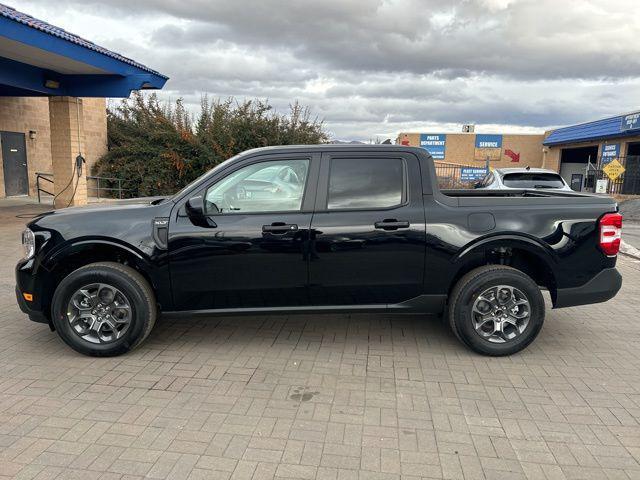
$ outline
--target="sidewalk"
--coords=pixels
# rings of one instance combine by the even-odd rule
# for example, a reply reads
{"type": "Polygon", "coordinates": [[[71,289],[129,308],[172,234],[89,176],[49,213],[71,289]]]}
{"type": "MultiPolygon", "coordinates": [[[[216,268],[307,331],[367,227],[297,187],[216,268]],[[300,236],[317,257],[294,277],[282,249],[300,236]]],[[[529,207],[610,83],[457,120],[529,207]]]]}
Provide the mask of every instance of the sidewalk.
{"type": "Polygon", "coordinates": [[[52,207],[23,202],[0,209],[0,248],[4,254],[0,275],[0,478],[131,479],[248,479],[415,480],[423,478],[471,480],[600,479],[640,479],[640,331],[637,290],[640,285],[640,262],[622,256],[617,263],[624,279],[620,294],[608,303],[549,311],[539,338],[525,352],[506,358],[490,358],[473,354],[457,341],[443,322],[431,317],[396,315],[311,315],[160,319],[145,344],[125,357],[87,358],[71,350],[46,325],[31,323],[15,304],[13,268],[22,251],[19,234],[27,220],[14,215],[47,210],[52,207]]]}

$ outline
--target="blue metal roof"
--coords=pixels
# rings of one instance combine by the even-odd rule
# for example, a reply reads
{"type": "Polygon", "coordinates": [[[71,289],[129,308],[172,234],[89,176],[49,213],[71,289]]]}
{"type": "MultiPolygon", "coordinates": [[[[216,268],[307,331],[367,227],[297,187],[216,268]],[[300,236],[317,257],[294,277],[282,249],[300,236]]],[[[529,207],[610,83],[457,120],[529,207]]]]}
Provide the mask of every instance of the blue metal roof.
{"type": "Polygon", "coordinates": [[[153,73],[167,79],[167,77],[152,69],[124,56],[100,46],[83,38],[68,32],[60,27],[55,26],[9,7],[0,3],[0,15],[33,28],[73,43],[129,64],[147,72],[153,73]]]}
{"type": "Polygon", "coordinates": [[[623,119],[629,115],[625,114],[585,123],[561,128],[552,131],[549,135],[543,142],[544,145],[548,146],[600,140],[618,137],[633,136],[637,136],[640,132],[636,129],[627,129],[623,128],[623,119]]]}
{"type": "Polygon", "coordinates": [[[128,97],[132,90],[145,89],[158,89],[163,87],[168,77],[118,53],[109,50],[60,28],[4,5],[0,3],[0,47],[6,46],[5,54],[0,49],[0,96],[28,95],[33,96],[61,95],[94,97],[128,97]],[[61,85],[55,89],[43,85],[51,80],[61,85]],[[48,59],[43,65],[42,58],[48,59]],[[40,58],[40,63],[33,59],[40,58]]]}

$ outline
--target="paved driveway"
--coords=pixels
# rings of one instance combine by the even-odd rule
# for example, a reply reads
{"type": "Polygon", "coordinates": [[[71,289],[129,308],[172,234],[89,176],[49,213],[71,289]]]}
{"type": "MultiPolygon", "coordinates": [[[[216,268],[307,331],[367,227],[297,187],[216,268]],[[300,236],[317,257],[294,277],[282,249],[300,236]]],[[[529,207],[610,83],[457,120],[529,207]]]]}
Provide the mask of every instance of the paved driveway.
{"type": "Polygon", "coordinates": [[[625,242],[640,250],[640,222],[623,222],[623,237],[625,242]]]}
{"type": "Polygon", "coordinates": [[[541,335],[526,352],[507,358],[486,358],[467,352],[438,320],[404,316],[345,315],[161,320],[145,344],[129,356],[95,360],[75,353],[44,325],[30,323],[15,305],[12,267],[20,254],[19,235],[23,221],[13,217],[26,206],[0,210],[1,287],[0,306],[0,475],[25,479],[92,478],[251,479],[284,478],[309,479],[412,479],[416,478],[486,479],[640,479],[640,305],[637,294],[640,283],[640,264],[625,258],[618,263],[625,279],[622,293],[608,304],[550,312],[541,335]]]}

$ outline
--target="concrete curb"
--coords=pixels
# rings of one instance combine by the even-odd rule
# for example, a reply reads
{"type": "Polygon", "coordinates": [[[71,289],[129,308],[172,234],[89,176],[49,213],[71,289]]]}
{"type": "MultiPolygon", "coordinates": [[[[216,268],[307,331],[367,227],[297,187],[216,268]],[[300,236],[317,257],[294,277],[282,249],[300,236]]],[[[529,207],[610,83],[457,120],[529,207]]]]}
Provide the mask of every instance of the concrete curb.
{"type": "Polygon", "coordinates": [[[637,260],[640,260],[640,250],[629,244],[623,241],[621,243],[620,249],[620,253],[626,256],[633,258],[637,260]]]}

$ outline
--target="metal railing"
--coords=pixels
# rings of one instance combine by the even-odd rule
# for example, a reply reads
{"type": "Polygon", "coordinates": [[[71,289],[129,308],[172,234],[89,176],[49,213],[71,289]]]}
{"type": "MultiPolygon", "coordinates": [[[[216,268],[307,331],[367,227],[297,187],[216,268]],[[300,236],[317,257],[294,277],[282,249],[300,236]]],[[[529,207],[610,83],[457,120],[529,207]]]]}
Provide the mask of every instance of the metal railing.
{"type": "Polygon", "coordinates": [[[616,178],[612,180],[605,172],[606,165],[600,161],[597,165],[590,166],[586,171],[583,183],[583,191],[595,192],[598,180],[607,180],[606,194],[636,195],[640,194],[640,156],[622,156],[617,158],[618,162],[625,168],[624,172],[616,178]]]}
{"type": "MultiPolygon", "coordinates": [[[[87,187],[88,195],[90,190],[95,191],[96,195],[95,196],[99,199],[101,198],[100,194],[101,190],[108,192],[117,192],[117,198],[122,199],[122,194],[126,189],[122,189],[122,179],[118,178],[111,177],[87,176],[87,187]],[[95,181],[95,186],[93,187],[89,186],[89,181],[95,181]],[[103,183],[105,185],[105,182],[107,186],[102,186],[101,185],[101,180],[103,183]],[[118,186],[114,187],[108,187],[114,184],[118,186]]],[[[108,198],[116,198],[114,197],[105,197],[108,198]]],[[[102,198],[105,198],[104,194],[102,198]]]]}
{"type": "MultiPolygon", "coordinates": [[[[607,180],[606,194],[640,195],[640,156],[633,156],[622,156],[617,158],[624,168],[624,172],[612,181],[604,170],[607,164],[600,161],[596,164],[591,164],[588,168],[586,163],[580,175],[581,181],[581,190],[595,193],[598,180],[607,180]]],[[[474,165],[466,164],[458,164],[438,161],[434,161],[435,169],[440,189],[449,189],[472,188],[487,172],[486,167],[482,162],[474,165]]]]}
{"type": "MultiPolygon", "coordinates": [[[[95,197],[99,199],[104,198],[115,198],[122,199],[124,193],[130,189],[123,188],[123,180],[119,178],[111,177],[91,176],[87,176],[87,195],[91,197],[95,197]],[[94,193],[92,196],[90,192],[94,193]]],[[[36,186],[38,202],[41,203],[43,194],[54,196],[53,192],[48,190],[54,190],[54,177],[52,173],[42,172],[36,172],[36,186]]]]}
{"type": "Polygon", "coordinates": [[[439,187],[441,189],[469,189],[474,187],[474,184],[481,180],[486,175],[487,170],[484,164],[479,162],[475,165],[461,164],[438,161],[434,161],[434,164],[439,187]]]}
{"type": "Polygon", "coordinates": [[[53,190],[53,174],[50,173],[36,172],[36,184],[38,203],[41,203],[41,192],[51,196],[55,194],[43,188],[42,187],[42,183],[47,181],[50,185],[46,185],[53,190]]]}

